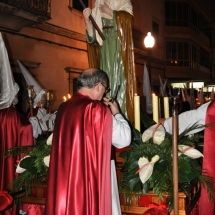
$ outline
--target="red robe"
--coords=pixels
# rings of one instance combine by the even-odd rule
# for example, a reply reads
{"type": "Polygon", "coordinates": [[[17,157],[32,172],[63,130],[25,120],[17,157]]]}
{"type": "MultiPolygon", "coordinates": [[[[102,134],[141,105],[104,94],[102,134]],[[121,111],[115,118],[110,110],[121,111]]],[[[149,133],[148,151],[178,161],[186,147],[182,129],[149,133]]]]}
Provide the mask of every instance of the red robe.
{"type": "MultiPolygon", "coordinates": [[[[215,100],[209,104],[207,111],[206,116],[205,124],[213,124],[213,125],[206,128],[205,127],[204,136],[204,147],[203,152],[204,156],[203,161],[203,171],[206,171],[206,174],[214,178],[214,184],[215,182],[215,132],[215,124],[214,126],[215,120],[215,100]]],[[[201,190],[201,194],[199,202],[199,215],[215,215],[215,201],[209,202],[208,201],[208,194],[206,189],[202,185],[201,190]]]]}
{"type": "Polygon", "coordinates": [[[33,135],[32,126],[28,120],[22,115],[13,107],[11,105],[11,107],[3,109],[0,110],[0,189],[2,190],[6,190],[6,187],[14,180],[17,160],[19,158],[12,156],[10,156],[6,158],[4,158],[3,154],[6,150],[17,146],[32,145],[33,143],[33,135]]]}
{"type": "Polygon", "coordinates": [[[61,215],[111,215],[111,169],[110,165],[111,151],[112,127],[112,117],[109,109],[100,101],[96,101],[81,93],[75,93],[71,99],[61,105],[58,111],[56,118],[52,146],[48,182],[48,186],[45,211],[46,215],[54,214],[61,215]]]}

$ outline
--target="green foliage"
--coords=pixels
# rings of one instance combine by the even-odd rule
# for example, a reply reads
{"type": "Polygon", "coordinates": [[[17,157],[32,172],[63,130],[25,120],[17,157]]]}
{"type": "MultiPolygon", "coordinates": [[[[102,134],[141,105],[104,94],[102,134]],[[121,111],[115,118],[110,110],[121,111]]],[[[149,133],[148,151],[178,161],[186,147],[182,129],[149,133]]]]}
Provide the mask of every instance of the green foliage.
{"type": "Polygon", "coordinates": [[[18,174],[18,175],[15,179],[9,186],[10,193],[16,192],[24,187],[25,187],[26,193],[27,194],[31,193],[30,192],[32,183],[38,180],[43,181],[47,179],[48,169],[48,168],[44,163],[43,158],[49,155],[50,155],[51,149],[51,145],[47,145],[46,140],[48,139],[44,138],[39,138],[39,139],[35,145],[31,146],[25,146],[15,147],[10,149],[5,152],[5,156],[20,155],[24,157],[19,164],[21,168],[27,169],[23,172],[18,174]],[[25,156],[29,156],[30,157],[25,157],[25,156]]]}
{"type": "MultiPolygon", "coordinates": [[[[140,193],[144,194],[151,190],[158,196],[162,199],[162,194],[168,194],[167,203],[169,206],[169,211],[171,211],[173,204],[173,184],[172,161],[172,137],[170,134],[166,133],[165,139],[163,141],[160,145],[154,144],[152,138],[145,142],[142,141],[142,134],[137,130],[133,128],[133,138],[128,150],[124,151],[120,153],[120,157],[124,158],[124,161],[122,169],[122,173],[121,182],[119,186],[122,193],[126,193],[126,198],[128,199],[129,194],[140,193]],[[139,168],[138,161],[140,157],[145,157],[150,161],[155,155],[159,155],[159,159],[154,165],[153,172],[149,179],[143,184],[140,179],[138,174],[135,173],[139,168]]],[[[212,179],[202,174],[201,159],[193,159],[183,154],[178,157],[178,167],[179,175],[178,179],[179,181],[179,189],[186,194],[185,184],[187,185],[191,184],[192,181],[197,179],[204,186],[208,189],[210,199],[215,199],[215,186],[212,181],[212,179]]],[[[203,135],[201,134],[196,134],[190,137],[186,136],[188,132],[204,126],[199,126],[195,124],[189,128],[181,134],[178,138],[178,145],[184,145],[193,146],[197,148],[202,145],[203,135]]],[[[146,123],[145,127],[153,125],[152,120],[146,123]]],[[[144,118],[146,121],[147,119],[145,116],[144,118]]]]}

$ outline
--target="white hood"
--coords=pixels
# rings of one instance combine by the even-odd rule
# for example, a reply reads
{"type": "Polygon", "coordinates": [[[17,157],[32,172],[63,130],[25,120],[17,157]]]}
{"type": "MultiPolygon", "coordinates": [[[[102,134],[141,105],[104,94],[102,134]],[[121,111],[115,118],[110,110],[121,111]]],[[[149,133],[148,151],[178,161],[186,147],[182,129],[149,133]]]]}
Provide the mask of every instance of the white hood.
{"type": "Polygon", "coordinates": [[[0,109],[3,109],[11,106],[11,104],[15,105],[18,101],[16,97],[17,94],[19,90],[19,86],[15,83],[11,69],[8,56],[7,50],[4,43],[1,32],[0,33],[0,109]]]}

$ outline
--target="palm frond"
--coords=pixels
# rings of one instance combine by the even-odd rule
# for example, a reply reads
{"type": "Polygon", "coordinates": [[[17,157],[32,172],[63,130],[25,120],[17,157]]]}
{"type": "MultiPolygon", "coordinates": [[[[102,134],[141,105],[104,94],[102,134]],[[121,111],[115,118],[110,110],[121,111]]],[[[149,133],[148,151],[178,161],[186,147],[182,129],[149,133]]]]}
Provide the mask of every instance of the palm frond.
{"type": "Polygon", "coordinates": [[[209,125],[198,125],[198,122],[195,123],[191,126],[186,129],[180,134],[178,139],[179,139],[188,135],[189,132],[196,130],[202,129],[202,130],[206,127],[211,126],[209,125]]]}
{"type": "Polygon", "coordinates": [[[205,187],[208,193],[208,199],[209,201],[214,200],[215,200],[215,182],[213,178],[209,176],[205,175],[200,175],[198,178],[201,185],[201,186],[205,187]]]}
{"type": "Polygon", "coordinates": [[[23,154],[26,155],[24,154],[29,154],[32,150],[32,149],[35,147],[31,145],[29,146],[22,146],[14,147],[9,149],[4,152],[4,156],[7,157],[12,155],[15,156],[23,154]]]}

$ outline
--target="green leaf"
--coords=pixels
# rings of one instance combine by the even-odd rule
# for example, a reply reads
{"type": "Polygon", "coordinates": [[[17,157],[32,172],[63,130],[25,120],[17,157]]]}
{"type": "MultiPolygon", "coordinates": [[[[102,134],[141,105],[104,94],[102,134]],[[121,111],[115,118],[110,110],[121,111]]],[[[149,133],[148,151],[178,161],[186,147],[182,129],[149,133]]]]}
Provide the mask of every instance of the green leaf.
{"type": "Polygon", "coordinates": [[[20,163],[20,167],[25,169],[30,170],[34,167],[34,163],[36,159],[35,157],[27,157],[23,159],[20,163]]]}
{"type": "Polygon", "coordinates": [[[128,181],[128,186],[132,191],[137,192],[141,191],[141,183],[138,173],[134,178],[128,181]]]}
{"type": "Polygon", "coordinates": [[[149,181],[146,181],[143,185],[142,192],[143,190],[143,194],[145,194],[149,192],[150,185],[149,181]]]}
{"type": "Polygon", "coordinates": [[[130,170],[138,170],[139,169],[138,160],[134,157],[132,157],[126,164],[127,168],[130,170]]]}
{"type": "Polygon", "coordinates": [[[143,113],[141,113],[141,121],[146,129],[147,128],[148,128],[157,123],[150,117],[150,116],[143,113]]]}
{"type": "Polygon", "coordinates": [[[187,182],[189,183],[194,179],[199,177],[200,175],[199,171],[198,171],[194,169],[192,171],[185,174],[184,172],[180,171],[179,170],[178,179],[179,183],[187,182]]]}
{"type": "Polygon", "coordinates": [[[130,151],[128,150],[124,150],[126,151],[123,151],[119,153],[119,157],[123,158],[127,158],[130,153],[130,151]]]}

